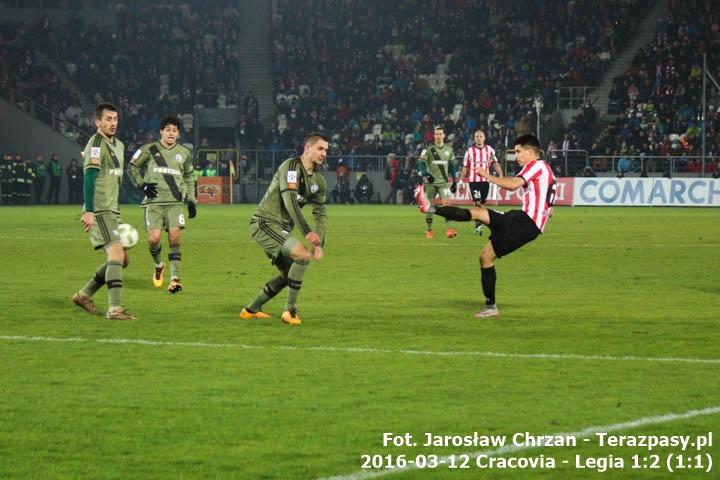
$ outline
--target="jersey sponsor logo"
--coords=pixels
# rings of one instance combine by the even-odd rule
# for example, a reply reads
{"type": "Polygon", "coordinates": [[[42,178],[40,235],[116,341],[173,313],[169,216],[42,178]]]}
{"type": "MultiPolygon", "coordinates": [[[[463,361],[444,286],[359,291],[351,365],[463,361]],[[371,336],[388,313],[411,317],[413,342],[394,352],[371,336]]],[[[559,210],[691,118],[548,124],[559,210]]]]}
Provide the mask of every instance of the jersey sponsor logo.
{"type": "Polygon", "coordinates": [[[100,157],[101,153],[101,147],[91,147],[91,150],[90,155],[91,159],[95,159],[100,157]]]}
{"type": "Polygon", "coordinates": [[[123,174],[123,169],[121,168],[113,168],[109,169],[109,174],[113,176],[122,176],[123,174]]]}
{"type": "Polygon", "coordinates": [[[142,151],[143,150],[139,149],[133,154],[132,159],[134,160],[138,158],[139,158],[142,153],[142,151]]]}
{"type": "Polygon", "coordinates": [[[319,189],[318,185],[314,184],[310,187],[311,193],[316,193],[319,189]]]}
{"type": "Polygon", "coordinates": [[[154,173],[168,174],[175,175],[180,175],[180,171],[179,170],[167,167],[154,167],[153,170],[154,173]]]}
{"type": "Polygon", "coordinates": [[[443,161],[434,160],[433,159],[432,164],[436,164],[447,165],[448,163],[448,161],[447,160],[443,161]]]}

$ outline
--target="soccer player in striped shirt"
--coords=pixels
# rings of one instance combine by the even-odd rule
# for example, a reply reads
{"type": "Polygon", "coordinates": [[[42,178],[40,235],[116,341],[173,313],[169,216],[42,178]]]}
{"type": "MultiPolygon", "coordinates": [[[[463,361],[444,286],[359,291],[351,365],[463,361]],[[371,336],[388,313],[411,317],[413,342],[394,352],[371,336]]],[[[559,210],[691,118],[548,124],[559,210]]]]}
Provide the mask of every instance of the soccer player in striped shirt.
{"type": "MultiPolygon", "coordinates": [[[[474,140],[475,144],[469,147],[466,152],[464,157],[461,178],[466,178],[469,184],[471,196],[476,206],[480,206],[485,204],[489,191],[489,181],[475,172],[479,167],[489,171],[491,164],[494,169],[498,177],[502,178],[503,174],[502,169],[496,157],[495,150],[489,145],[485,144],[485,134],[480,128],[474,132],[474,140]]],[[[476,221],[475,233],[482,236],[482,222],[476,221]]]]}
{"type": "Polygon", "coordinates": [[[490,227],[491,235],[480,255],[482,288],[486,299],[483,309],[474,314],[476,318],[490,317],[499,315],[495,297],[496,274],[494,265],[495,260],[509,254],[534,239],[543,232],[548,219],[552,214],[552,209],[555,199],[556,181],[551,168],[547,163],[539,159],[540,148],[538,139],[534,135],[528,134],[516,138],[514,146],[516,160],[523,169],[514,177],[495,177],[482,167],[477,169],[476,173],[502,188],[513,191],[525,187],[521,210],[514,210],[504,213],[488,209],[481,205],[468,209],[451,206],[434,206],[426,196],[422,184],[416,190],[416,199],[422,213],[434,213],[443,217],[459,221],[479,221],[490,227]]]}
{"type": "Polygon", "coordinates": [[[284,323],[297,326],[302,323],[296,309],[296,304],[302,284],[302,280],[311,259],[318,261],[324,257],[323,245],[326,228],[326,182],[319,170],[326,158],[329,144],[328,137],[314,131],[305,138],[303,155],[288,159],[280,165],[250,222],[250,232],[253,239],[265,252],[279,271],[278,275],[267,282],[253,301],[240,312],[240,319],[271,318],[261,310],[262,306],[287,286],[288,290],[284,311],[281,318],[284,323]],[[312,229],[300,210],[307,204],[311,204],[314,223],[312,229]],[[303,236],[311,245],[310,250],[291,234],[294,227],[298,228],[303,236]]]}

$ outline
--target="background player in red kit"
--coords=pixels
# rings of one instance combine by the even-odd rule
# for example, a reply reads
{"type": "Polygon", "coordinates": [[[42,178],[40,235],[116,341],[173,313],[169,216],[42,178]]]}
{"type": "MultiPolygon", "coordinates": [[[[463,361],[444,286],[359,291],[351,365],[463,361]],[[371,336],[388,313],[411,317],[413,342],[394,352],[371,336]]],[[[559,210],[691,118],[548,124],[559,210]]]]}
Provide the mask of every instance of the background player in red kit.
{"type": "Polygon", "coordinates": [[[486,298],[485,307],[474,315],[478,318],[500,315],[495,300],[496,274],[494,264],[495,260],[512,252],[534,239],[544,231],[545,224],[551,215],[555,198],[556,182],[550,166],[539,158],[540,149],[538,140],[534,135],[528,134],[517,138],[514,145],[516,160],[522,169],[515,177],[495,178],[484,168],[478,168],[476,172],[490,182],[508,190],[516,190],[525,186],[522,209],[509,211],[505,213],[487,209],[483,205],[468,209],[451,206],[433,206],[424,193],[423,184],[416,189],[416,199],[422,213],[434,213],[449,219],[460,221],[477,220],[490,227],[491,233],[489,240],[481,252],[480,257],[483,292],[486,298]]]}
{"type": "MultiPolygon", "coordinates": [[[[495,150],[489,145],[485,144],[485,134],[480,128],[474,132],[473,138],[475,143],[467,149],[464,157],[461,178],[468,180],[471,196],[476,206],[484,205],[488,196],[490,184],[487,179],[478,174],[476,171],[480,167],[490,172],[490,166],[492,165],[498,177],[503,177],[502,169],[496,157],[495,150]]],[[[476,220],[475,233],[482,236],[482,222],[476,220]]]]}

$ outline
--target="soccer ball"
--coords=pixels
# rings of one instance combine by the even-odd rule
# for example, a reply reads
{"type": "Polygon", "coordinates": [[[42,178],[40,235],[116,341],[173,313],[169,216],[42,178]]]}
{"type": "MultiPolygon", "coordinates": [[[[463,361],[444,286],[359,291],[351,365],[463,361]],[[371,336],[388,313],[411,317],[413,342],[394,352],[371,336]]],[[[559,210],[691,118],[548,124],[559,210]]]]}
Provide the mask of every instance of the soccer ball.
{"type": "Polygon", "coordinates": [[[121,223],[118,227],[118,234],[121,240],[124,249],[129,249],[133,247],[137,244],[139,239],[139,235],[137,229],[127,223],[121,223]]]}

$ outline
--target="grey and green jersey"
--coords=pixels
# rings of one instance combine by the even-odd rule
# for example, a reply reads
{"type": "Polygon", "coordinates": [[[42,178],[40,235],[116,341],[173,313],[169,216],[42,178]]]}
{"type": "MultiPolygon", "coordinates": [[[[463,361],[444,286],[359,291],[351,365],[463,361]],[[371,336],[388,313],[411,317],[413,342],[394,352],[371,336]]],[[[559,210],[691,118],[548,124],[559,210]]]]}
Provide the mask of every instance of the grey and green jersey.
{"type": "Polygon", "coordinates": [[[299,156],[284,161],[277,170],[268,189],[254,214],[254,218],[267,220],[281,224],[289,233],[295,225],[299,228],[303,236],[312,231],[318,234],[321,240],[324,241],[326,226],[326,180],[320,173],[308,174],[303,166],[299,156]],[[315,228],[311,228],[305,219],[301,211],[302,207],[308,203],[312,205],[312,213],[315,223],[315,228]]]}
{"type": "Polygon", "coordinates": [[[434,177],[434,184],[449,183],[449,177],[456,178],[456,162],[453,150],[448,144],[444,144],[441,148],[434,144],[421,151],[418,166],[419,173],[422,177],[428,173],[434,177]]]}
{"type": "Polygon", "coordinates": [[[190,150],[184,146],[177,143],[170,149],[164,146],[158,141],[145,144],[134,153],[128,171],[131,178],[137,187],[145,183],[157,183],[157,197],[150,199],[146,197],[142,200],[143,205],[153,204],[164,205],[183,203],[186,199],[197,204],[195,199],[192,154],[190,150]]]}
{"type": "Polygon", "coordinates": [[[99,170],[95,185],[94,212],[111,211],[119,214],[118,202],[120,187],[122,182],[124,155],[124,144],[116,138],[109,140],[97,132],[89,140],[83,152],[83,159],[84,171],[91,169],[99,170]]]}

